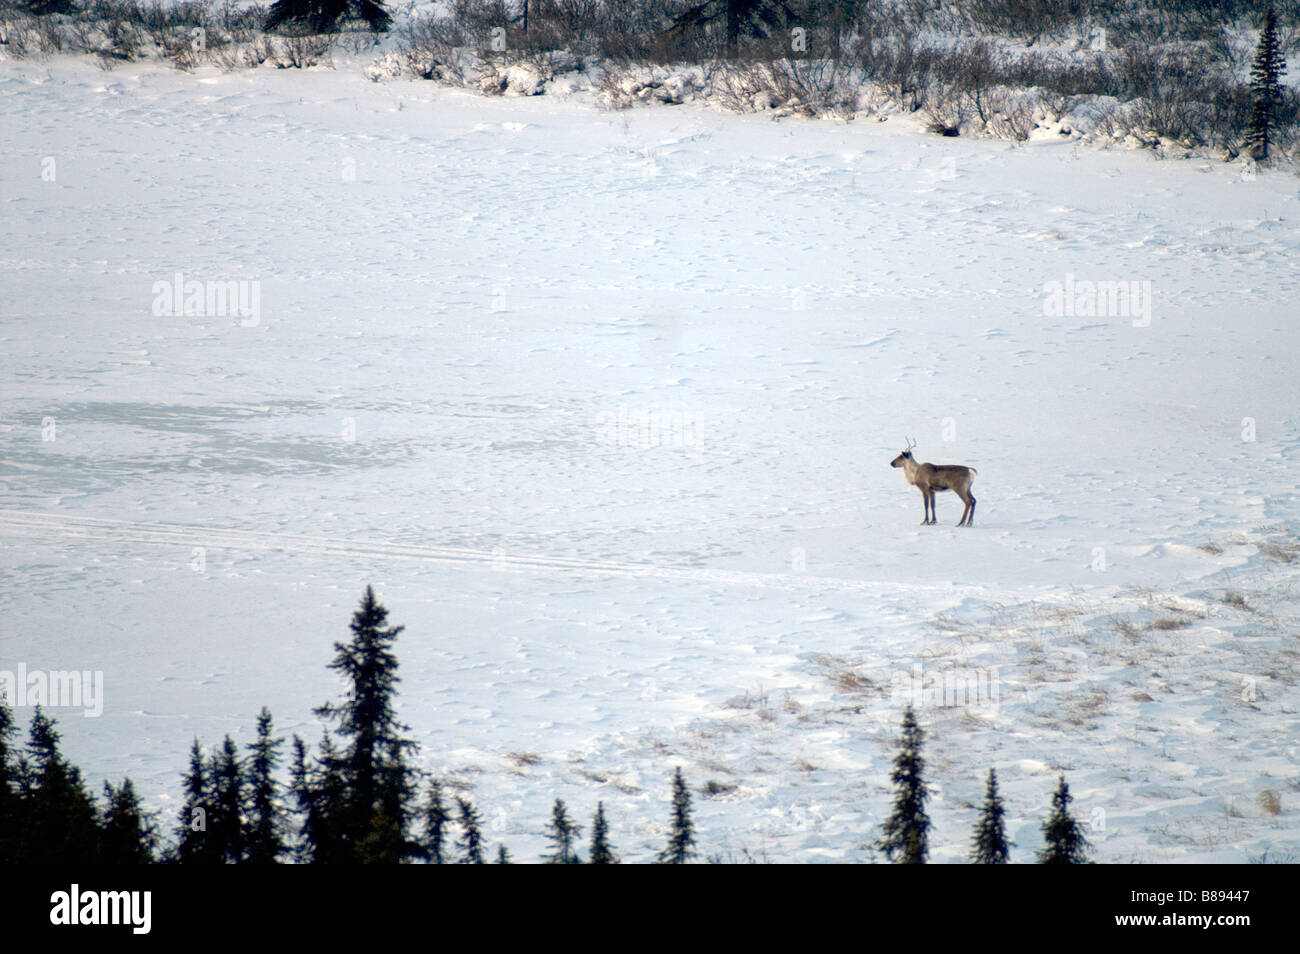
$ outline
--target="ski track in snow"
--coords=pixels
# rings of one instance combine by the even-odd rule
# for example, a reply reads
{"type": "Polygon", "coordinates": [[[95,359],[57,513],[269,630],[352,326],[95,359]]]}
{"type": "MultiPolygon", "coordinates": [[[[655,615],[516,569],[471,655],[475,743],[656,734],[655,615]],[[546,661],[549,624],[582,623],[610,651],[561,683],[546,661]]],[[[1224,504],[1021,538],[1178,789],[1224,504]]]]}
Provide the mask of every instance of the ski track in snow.
{"type": "Polygon", "coordinates": [[[485,99],[408,80],[371,84],[346,60],[334,71],[178,72],[61,59],[1,64],[0,248],[0,668],[103,670],[107,700],[99,719],[55,709],[65,750],[95,789],[127,774],[170,826],[190,741],[251,740],[257,709],[270,706],[280,733],[319,737],[311,709],[340,691],[326,664],[368,582],[401,626],[402,717],[422,747],[422,764],[480,801],[490,837],[531,861],[557,795],[583,820],[604,800],[615,845],[631,860],[647,860],[663,842],[673,766],[713,792],[695,801],[705,851],[803,861],[862,861],[890,802],[888,772],[902,704],[916,700],[926,733],[935,861],[962,861],[987,767],[997,767],[1018,862],[1030,860],[1058,773],[1065,772],[1101,861],[1232,861],[1300,856],[1297,503],[1300,195],[1289,177],[1043,141],[1025,145],[928,137],[907,117],[845,125],[731,116],[692,106],[600,113],[583,96],[485,99]],[[921,458],[977,466],[975,528],[957,531],[958,502],[938,496],[939,527],[920,527],[921,499],[887,463],[914,433],[921,458]],[[154,283],[257,280],[260,317],[154,314],[154,283]],[[1150,282],[1152,315],[1047,313],[1044,288],[1063,281],[1150,282]],[[953,706],[926,694],[933,675],[990,676],[993,697],[953,706]]]}
{"type": "Polygon", "coordinates": [[[796,574],[746,573],[639,563],[622,563],[486,550],[396,544],[392,542],[326,538],[287,533],[270,533],[196,525],[154,524],[20,511],[0,511],[0,535],[45,540],[64,538],[98,542],[151,544],[176,548],[193,547],[244,551],[271,550],[308,554],[341,556],[353,559],[407,559],[458,566],[539,572],[571,577],[637,576],[669,581],[740,587],[778,586],[787,589],[841,590],[877,596],[887,585],[837,578],[796,574]]]}

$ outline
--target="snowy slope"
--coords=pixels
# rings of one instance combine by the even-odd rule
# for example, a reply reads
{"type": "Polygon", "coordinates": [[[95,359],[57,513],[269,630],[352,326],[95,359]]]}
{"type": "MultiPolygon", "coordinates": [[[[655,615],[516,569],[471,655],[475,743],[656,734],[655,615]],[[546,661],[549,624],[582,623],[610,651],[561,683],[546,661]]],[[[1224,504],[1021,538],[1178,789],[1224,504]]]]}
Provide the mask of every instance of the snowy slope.
{"type": "Polygon", "coordinates": [[[368,582],[401,625],[402,708],[428,768],[466,785],[518,859],[534,857],[554,797],[584,817],[605,800],[615,845],[632,861],[662,845],[672,767],[719,794],[696,799],[704,849],[781,860],[861,860],[889,801],[888,768],[904,696],[916,685],[928,742],[936,861],[962,860],[987,767],[999,769],[1020,860],[1029,860],[1059,771],[1064,770],[1103,861],[1228,861],[1300,852],[1297,690],[1297,257],[1300,196],[1294,178],[1205,161],[1157,162],[1148,153],[937,139],[897,115],[887,122],[777,122],[686,107],[599,112],[585,95],[491,100],[412,81],[366,82],[360,69],[181,74],[148,64],[105,73],[84,60],[0,64],[3,301],[0,306],[0,668],[103,670],[103,716],[56,709],[67,751],[94,783],[128,774],[170,821],[190,740],[251,739],[257,709],[270,705],[281,732],[320,735],[310,709],[339,692],[326,664],[368,582]],[[975,529],[958,530],[959,501],[941,494],[938,527],[920,527],[921,496],[887,465],[912,434],[921,458],[977,466],[975,529]],[[257,314],[167,314],[156,287],[184,281],[256,283],[257,314]],[[1051,307],[1052,287],[1118,281],[1148,296],[1150,311],[1051,307]],[[988,677],[979,705],[935,705],[924,691],[934,671],[988,677]]]}

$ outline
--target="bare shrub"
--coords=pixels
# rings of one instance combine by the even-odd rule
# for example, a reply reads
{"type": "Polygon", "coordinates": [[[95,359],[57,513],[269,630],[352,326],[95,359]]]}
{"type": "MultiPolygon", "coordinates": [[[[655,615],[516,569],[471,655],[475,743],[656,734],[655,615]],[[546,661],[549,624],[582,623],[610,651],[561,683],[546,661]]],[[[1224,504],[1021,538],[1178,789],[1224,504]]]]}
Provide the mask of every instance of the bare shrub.
{"type": "Polygon", "coordinates": [[[240,52],[240,59],[244,65],[250,68],[259,67],[271,57],[273,51],[269,38],[263,36],[259,36],[242,48],[240,52]]]}
{"type": "Polygon", "coordinates": [[[768,61],[739,62],[721,67],[714,77],[713,86],[725,106],[735,111],[746,112],[756,109],[772,108],[810,117],[835,116],[850,119],[857,111],[858,83],[850,65],[845,60],[779,58],[768,61]]]}
{"type": "Polygon", "coordinates": [[[466,36],[458,21],[452,18],[423,15],[410,21],[397,34],[397,49],[408,72],[414,77],[455,85],[463,85],[465,81],[465,52],[461,49],[466,41],[466,36]]]}
{"type": "Polygon", "coordinates": [[[12,7],[0,13],[0,42],[10,54],[17,58],[33,55],[40,57],[46,57],[62,51],[67,44],[66,27],[59,18],[48,16],[32,16],[25,10],[12,7]]]}
{"type": "Polygon", "coordinates": [[[258,68],[272,57],[273,50],[269,38],[263,35],[259,35],[249,42],[241,44],[229,44],[212,53],[210,58],[222,71],[229,72],[246,68],[258,68]]]}
{"type": "Polygon", "coordinates": [[[600,104],[611,110],[624,110],[630,108],[635,101],[631,90],[634,80],[629,70],[608,64],[593,80],[593,89],[600,104]]]}
{"type": "Polygon", "coordinates": [[[1244,611],[1250,611],[1245,595],[1236,591],[1227,591],[1220,601],[1225,605],[1244,611]]]}
{"type": "Polygon", "coordinates": [[[1128,127],[1126,116],[1118,103],[1112,102],[1103,102],[1092,109],[1094,131],[1105,139],[1112,140],[1122,139],[1126,132],[1128,127]]]}
{"type": "Polygon", "coordinates": [[[262,27],[267,17],[267,6],[260,4],[243,5],[237,0],[226,0],[219,6],[211,8],[211,25],[218,29],[234,43],[242,44],[251,43],[262,35],[262,27]]]}
{"type": "Polygon", "coordinates": [[[164,5],[163,0],[149,0],[149,2],[135,5],[141,28],[159,49],[174,48],[176,39],[180,35],[188,36],[190,30],[197,28],[206,30],[208,5],[192,0],[164,5]]]}
{"type": "Polygon", "coordinates": [[[961,95],[968,105],[983,124],[987,125],[992,112],[988,100],[989,91],[1000,83],[1006,71],[1005,56],[985,39],[980,39],[966,49],[961,50],[952,58],[951,75],[959,86],[961,95]]]}
{"type": "Polygon", "coordinates": [[[722,50],[714,35],[690,18],[695,5],[681,0],[629,0],[623,3],[604,3],[600,36],[596,38],[593,52],[620,65],[635,63],[663,66],[685,63],[703,63],[721,56],[722,50]]]}
{"type": "Polygon", "coordinates": [[[33,19],[15,11],[0,11],[0,51],[15,59],[24,59],[33,51],[29,36],[29,24],[33,19]]]}
{"type": "Polygon", "coordinates": [[[345,29],[333,36],[334,44],[348,54],[358,56],[375,49],[382,44],[382,36],[378,31],[372,30],[345,29]]]}
{"type": "Polygon", "coordinates": [[[279,69],[293,68],[297,69],[308,68],[322,65],[333,66],[329,56],[331,41],[327,36],[290,36],[275,39],[270,48],[270,61],[279,69]]]}
{"type": "Polygon", "coordinates": [[[127,62],[135,60],[139,54],[143,41],[141,32],[134,24],[122,19],[115,18],[103,22],[102,27],[103,42],[96,51],[102,63],[116,62],[127,62]]]}
{"type": "Polygon", "coordinates": [[[1131,117],[1135,133],[1151,135],[1191,145],[1204,145],[1212,140],[1211,123],[1213,112],[1208,103],[1214,96],[1215,89],[1222,86],[1226,78],[1203,49],[1191,48],[1168,49],[1129,44],[1112,62],[1112,74],[1115,80],[1114,94],[1133,101],[1131,117]]]}
{"type": "Polygon", "coordinates": [[[603,31],[605,19],[602,0],[530,0],[528,27],[517,36],[518,48],[530,52],[541,52],[568,49],[578,52],[594,52],[599,34],[603,31]]]}
{"type": "Polygon", "coordinates": [[[489,51],[494,29],[506,29],[507,48],[509,47],[508,36],[509,27],[514,18],[505,0],[451,0],[451,19],[464,36],[465,41],[485,52],[489,51]]]}
{"type": "Polygon", "coordinates": [[[1182,98],[1178,93],[1162,89],[1159,94],[1137,100],[1134,105],[1133,116],[1137,123],[1156,136],[1190,146],[1206,145],[1210,141],[1207,132],[1210,111],[1206,103],[1182,98]]]}
{"type": "Polygon", "coordinates": [[[935,80],[930,85],[924,98],[924,110],[930,121],[927,125],[927,130],[940,135],[954,137],[960,135],[962,127],[968,119],[968,110],[965,96],[957,85],[935,80]]]}
{"type": "Polygon", "coordinates": [[[173,39],[165,54],[171,61],[174,68],[183,72],[190,72],[198,66],[201,60],[201,52],[195,49],[193,44],[182,36],[179,40],[173,39]]]}
{"type": "Polygon", "coordinates": [[[986,100],[989,114],[986,124],[989,133],[998,138],[1016,141],[1026,141],[1037,124],[1034,117],[1036,97],[1032,93],[999,85],[987,91],[986,100]]]}
{"type": "Polygon", "coordinates": [[[931,84],[932,74],[937,57],[935,50],[917,42],[915,33],[903,27],[894,37],[872,39],[858,44],[855,51],[858,65],[865,75],[880,82],[899,106],[909,111],[919,110],[924,104],[927,89],[931,84]]]}
{"type": "Polygon", "coordinates": [[[87,8],[77,26],[86,28],[77,32],[87,51],[99,57],[101,67],[110,68],[116,62],[135,61],[141,50],[147,33],[143,11],[133,0],[98,0],[87,8]]]}
{"type": "Polygon", "coordinates": [[[1088,15],[1097,16],[1109,5],[1105,0],[1090,2],[1086,0],[972,0],[967,10],[972,23],[992,33],[1026,38],[1033,42],[1048,36],[1060,36],[1088,15]]]}

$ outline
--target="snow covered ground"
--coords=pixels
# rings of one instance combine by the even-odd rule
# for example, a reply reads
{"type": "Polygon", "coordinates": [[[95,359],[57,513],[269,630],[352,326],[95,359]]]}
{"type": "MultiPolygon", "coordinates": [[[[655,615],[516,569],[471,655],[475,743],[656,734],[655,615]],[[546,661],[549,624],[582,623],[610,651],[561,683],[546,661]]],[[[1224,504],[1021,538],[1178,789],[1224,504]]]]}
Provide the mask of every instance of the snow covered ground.
{"type": "Polygon", "coordinates": [[[1145,152],[934,138],[908,117],[840,123],[733,116],[691,105],[601,112],[587,93],[493,100],[406,79],[367,82],[360,59],[332,70],[175,73],[155,63],[108,71],[74,58],[0,64],[0,270],[0,671],[102,671],[103,715],[56,707],[65,750],[95,787],[128,774],[171,827],[190,741],[251,740],[258,708],[270,706],[280,733],[320,737],[311,709],[341,691],[327,665],[368,582],[401,626],[402,709],[427,768],[473,793],[495,841],[531,861],[557,795],[584,823],[604,800],[616,849],[645,861],[665,842],[671,771],[680,764],[694,789],[703,851],[784,861],[865,861],[891,796],[888,774],[903,703],[914,700],[927,733],[934,861],[963,861],[988,767],[999,770],[1016,861],[1031,861],[1058,773],[1064,772],[1102,862],[1207,862],[1300,857],[1300,560],[1296,462],[1300,451],[1300,189],[1295,178],[1206,160],[1158,161],[1145,152]],[[919,458],[978,467],[975,528],[957,529],[960,501],[940,494],[938,527],[921,527],[921,496],[888,464],[913,434],[919,458]],[[182,307],[189,282],[199,282],[200,314],[182,307]]]}

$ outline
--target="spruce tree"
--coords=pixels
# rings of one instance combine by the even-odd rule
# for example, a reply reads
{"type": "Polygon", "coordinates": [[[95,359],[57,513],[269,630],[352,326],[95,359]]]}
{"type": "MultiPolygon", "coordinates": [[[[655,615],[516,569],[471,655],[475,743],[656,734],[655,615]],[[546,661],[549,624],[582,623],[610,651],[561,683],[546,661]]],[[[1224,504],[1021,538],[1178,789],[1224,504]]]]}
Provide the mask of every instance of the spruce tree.
{"type": "Polygon", "coordinates": [[[134,865],[154,863],[157,844],[157,834],[151,816],[142,809],[131,780],[127,778],[116,790],[108,781],[104,783],[104,805],[101,828],[100,862],[112,865],[134,865]]]}
{"type": "Polygon", "coordinates": [[[295,734],[292,741],[289,775],[289,791],[294,803],[293,812],[299,816],[297,842],[292,850],[294,859],[301,863],[311,863],[316,860],[318,831],[320,824],[318,817],[318,794],[313,783],[305,744],[301,736],[295,734]]]}
{"type": "Polygon", "coordinates": [[[419,846],[404,839],[395,820],[380,806],[370,816],[368,830],[357,847],[356,860],[363,864],[397,864],[419,853],[419,846]]]}
{"type": "Polygon", "coordinates": [[[590,864],[615,864],[619,861],[608,842],[608,827],[603,808],[603,802],[598,802],[597,810],[592,823],[592,837],[590,847],[590,864]]]}
{"type": "Polygon", "coordinates": [[[1278,112],[1283,103],[1284,92],[1280,80],[1286,68],[1277,33],[1275,11],[1270,3],[1266,13],[1251,71],[1252,109],[1247,141],[1254,159],[1266,160],[1274,140],[1278,112]]]}
{"type": "Polygon", "coordinates": [[[80,12],[74,0],[30,0],[21,8],[27,13],[34,16],[45,16],[53,14],[72,15],[80,12]]]}
{"type": "Polygon", "coordinates": [[[691,798],[679,765],[675,771],[673,782],[672,815],[670,823],[670,835],[669,844],[658,854],[658,862],[668,864],[685,864],[694,856],[695,833],[691,815],[691,798]]]}
{"type": "Polygon", "coordinates": [[[1038,863],[1043,864],[1088,864],[1087,856],[1091,846],[1083,833],[1082,827],[1071,815],[1068,807],[1071,799],[1065,779],[1061,774],[1057,791],[1052,795],[1053,811],[1043,825],[1045,847],[1038,855],[1038,863]]]}
{"type": "Polygon", "coordinates": [[[457,796],[459,819],[462,832],[459,841],[461,852],[460,863],[471,864],[484,864],[483,840],[481,833],[481,819],[478,811],[466,798],[457,796]]]}
{"type": "Polygon", "coordinates": [[[322,864],[346,863],[353,860],[353,846],[345,839],[344,825],[346,785],[339,766],[340,759],[329,734],[326,730],[322,737],[320,758],[312,765],[308,765],[305,742],[298,736],[294,735],[290,774],[290,790],[295,802],[295,811],[300,817],[298,841],[293,853],[300,862],[322,864]]]}
{"type": "Polygon", "coordinates": [[[12,711],[4,697],[0,694],[0,864],[12,863],[18,860],[21,834],[25,826],[20,797],[20,787],[21,775],[18,761],[13,752],[11,738],[16,732],[12,711]]]}
{"type": "Polygon", "coordinates": [[[390,649],[404,627],[385,628],[388,612],[376,599],[372,588],[368,586],[350,625],[354,638],[349,644],[335,643],[336,656],[330,666],[346,680],[348,693],[342,704],[327,703],[314,710],[319,717],[339,722],[336,732],[348,744],[342,753],[320,756],[325,769],[336,771],[345,785],[340,832],[353,861],[369,863],[394,863],[419,853],[420,847],[408,839],[414,801],[416,772],[408,760],[418,744],[402,735],[410,728],[397,720],[395,710],[398,660],[390,649]]]}
{"type": "Polygon", "coordinates": [[[557,798],[553,807],[552,819],[547,827],[547,837],[554,847],[552,853],[543,857],[548,864],[577,864],[581,862],[574,848],[581,829],[569,819],[566,806],[562,799],[557,798]]]}
{"type": "Polygon", "coordinates": [[[1005,835],[1004,820],[1005,809],[999,796],[995,771],[991,767],[987,778],[985,799],[980,816],[974,831],[971,861],[976,864],[1006,864],[1009,858],[1009,850],[1005,835]]]}
{"type": "Polygon", "coordinates": [[[345,20],[364,20],[374,32],[385,32],[391,24],[391,16],[379,0],[277,0],[271,6],[263,28],[269,32],[285,25],[307,30],[314,34],[336,33],[345,20]]]}
{"type": "Polygon", "coordinates": [[[444,802],[441,783],[435,779],[430,782],[427,807],[425,813],[425,830],[424,851],[427,861],[431,864],[443,864],[447,862],[445,845],[446,841],[446,829],[451,817],[444,802]]]}
{"type": "Polygon", "coordinates": [[[509,850],[503,844],[498,846],[498,850],[496,864],[511,864],[509,850]]]}
{"type": "Polygon", "coordinates": [[[246,824],[243,812],[244,805],[243,773],[236,742],[227,734],[218,752],[210,759],[209,770],[212,803],[208,818],[209,836],[212,848],[220,863],[237,864],[244,862],[246,824]]]}
{"type": "Polygon", "coordinates": [[[31,723],[22,789],[24,804],[23,860],[55,864],[75,864],[95,861],[100,832],[96,807],[85,788],[80,770],[66,761],[59,750],[60,735],[38,705],[31,723]]]}
{"type": "Polygon", "coordinates": [[[878,845],[890,861],[905,864],[924,864],[928,856],[928,833],[932,823],[925,811],[925,803],[928,793],[922,777],[924,765],[921,750],[924,734],[916,721],[912,708],[908,705],[903,714],[901,749],[895,759],[891,779],[897,787],[892,812],[882,826],[883,836],[878,845]]]}
{"type": "Polygon", "coordinates": [[[283,743],[283,738],[272,738],[272,715],[265,706],[258,716],[256,741],[248,745],[249,755],[244,764],[246,775],[244,785],[248,801],[246,814],[247,826],[244,837],[248,862],[252,864],[277,864],[285,852],[280,785],[274,774],[279,761],[277,750],[283,743]]]}
{"type": "Polygon", "coordinates": [[[219,862],[219,854],[214,848],[214,842],[208,835],[209,816],[212,809],[210,787],[205,757],[200,742],[196,737],[192,744],[189,770],[184,779],[184,801],[177,819],[177,839],[176,860],[183,864],[210,864],[219,862]]]}

